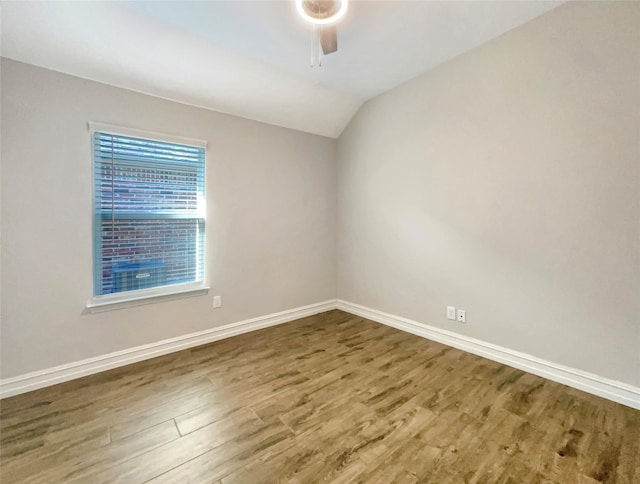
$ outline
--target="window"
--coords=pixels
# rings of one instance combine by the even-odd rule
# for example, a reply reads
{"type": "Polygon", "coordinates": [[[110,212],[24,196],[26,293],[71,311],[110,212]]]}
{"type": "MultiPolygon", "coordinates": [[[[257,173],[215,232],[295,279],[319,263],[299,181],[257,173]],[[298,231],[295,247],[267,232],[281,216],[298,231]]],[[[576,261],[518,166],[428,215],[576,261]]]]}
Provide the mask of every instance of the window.
{"type": "Polygon", "coordinates": [[[204,212],[205,144],[201,142],[181,143],[145,136],[133,130],[118,130],[99,125],[92,124],[94,173],[94,301],[121,300],[175,293],[204,286],[204,212]]]}

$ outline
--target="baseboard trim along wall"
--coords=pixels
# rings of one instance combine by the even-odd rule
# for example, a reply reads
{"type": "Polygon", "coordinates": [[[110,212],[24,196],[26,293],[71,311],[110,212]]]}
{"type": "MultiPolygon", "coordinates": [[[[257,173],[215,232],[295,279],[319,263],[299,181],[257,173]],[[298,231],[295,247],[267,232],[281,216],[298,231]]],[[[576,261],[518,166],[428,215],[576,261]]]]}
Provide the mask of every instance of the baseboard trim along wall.
{"type": "Polygon", "coordinates": [[[6,379],[0,381],[0,398],[8,397],[122,366],[204,344],[280,324],[327,311],[336,307],[336,300],[322,302],[262,316],[181,336],[152,343],[104,355],[54,367],[6,379]]]}
{"type": "Polygon", "coordinates": [[[640,410],[640,388],[552,362],[496,345],[343,300],[331,300],[267,315],[120,351],[19,376],[0,380],[0,398],[4,398],[144,360],[291,321],[333,309],[337,309],[478,355],[569,386],[640,410]]]}
{"type": "Polygon", "coordinates": [[[394,315],[342,300],[337,300],[337,309],[423,337],[461,350],[466,351],[551,380],[628,406],[640,410],[640,388],[569,367],[544,360],[506,348],[394,315]]]}

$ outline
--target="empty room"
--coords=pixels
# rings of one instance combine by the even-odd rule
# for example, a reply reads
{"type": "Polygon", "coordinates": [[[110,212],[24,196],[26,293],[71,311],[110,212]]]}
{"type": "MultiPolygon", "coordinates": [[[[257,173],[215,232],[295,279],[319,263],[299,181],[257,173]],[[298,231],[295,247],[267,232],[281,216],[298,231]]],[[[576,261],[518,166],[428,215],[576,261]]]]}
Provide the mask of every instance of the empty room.
{"type": "Polygon", "coordinates": [[[555,483],[559,484],[640,483],[640,1],[407,1],[401,0],[1,1],[0,49],[0,483],[18,483],[245,483],[555,483]]]}

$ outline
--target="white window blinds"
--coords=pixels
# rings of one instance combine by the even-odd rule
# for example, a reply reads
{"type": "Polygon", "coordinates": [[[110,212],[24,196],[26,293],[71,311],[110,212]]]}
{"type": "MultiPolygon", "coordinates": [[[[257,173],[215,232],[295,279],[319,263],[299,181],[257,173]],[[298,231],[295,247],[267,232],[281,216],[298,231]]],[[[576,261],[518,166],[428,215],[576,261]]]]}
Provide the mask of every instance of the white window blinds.
{"type": "Polygon", "coordinates": [[[204,282],[204,205],[205,151],[203,146],[194,146],[94,131],[93,136],[94,180],[94,292],[95,296],[181,284],[204,282]]]}

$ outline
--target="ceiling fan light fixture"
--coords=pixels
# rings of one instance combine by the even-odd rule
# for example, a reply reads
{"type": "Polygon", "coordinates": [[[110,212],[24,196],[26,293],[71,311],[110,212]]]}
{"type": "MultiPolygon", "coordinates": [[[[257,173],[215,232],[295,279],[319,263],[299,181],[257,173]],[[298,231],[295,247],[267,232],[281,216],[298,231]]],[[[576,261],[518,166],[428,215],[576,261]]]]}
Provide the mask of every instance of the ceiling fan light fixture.
{"type": "Polygon", "coordinates": [[[307,21],[316,25],[325,25],[332,24],[340,20],[346,13],[348,6],[348,0],[295,0],[296,8],[300,16],[307,21]],[[339,3],[338,9],[330,7],[336,7],[339,3]],[[335,10],[334,13],[330,11],[335,10]]]}

